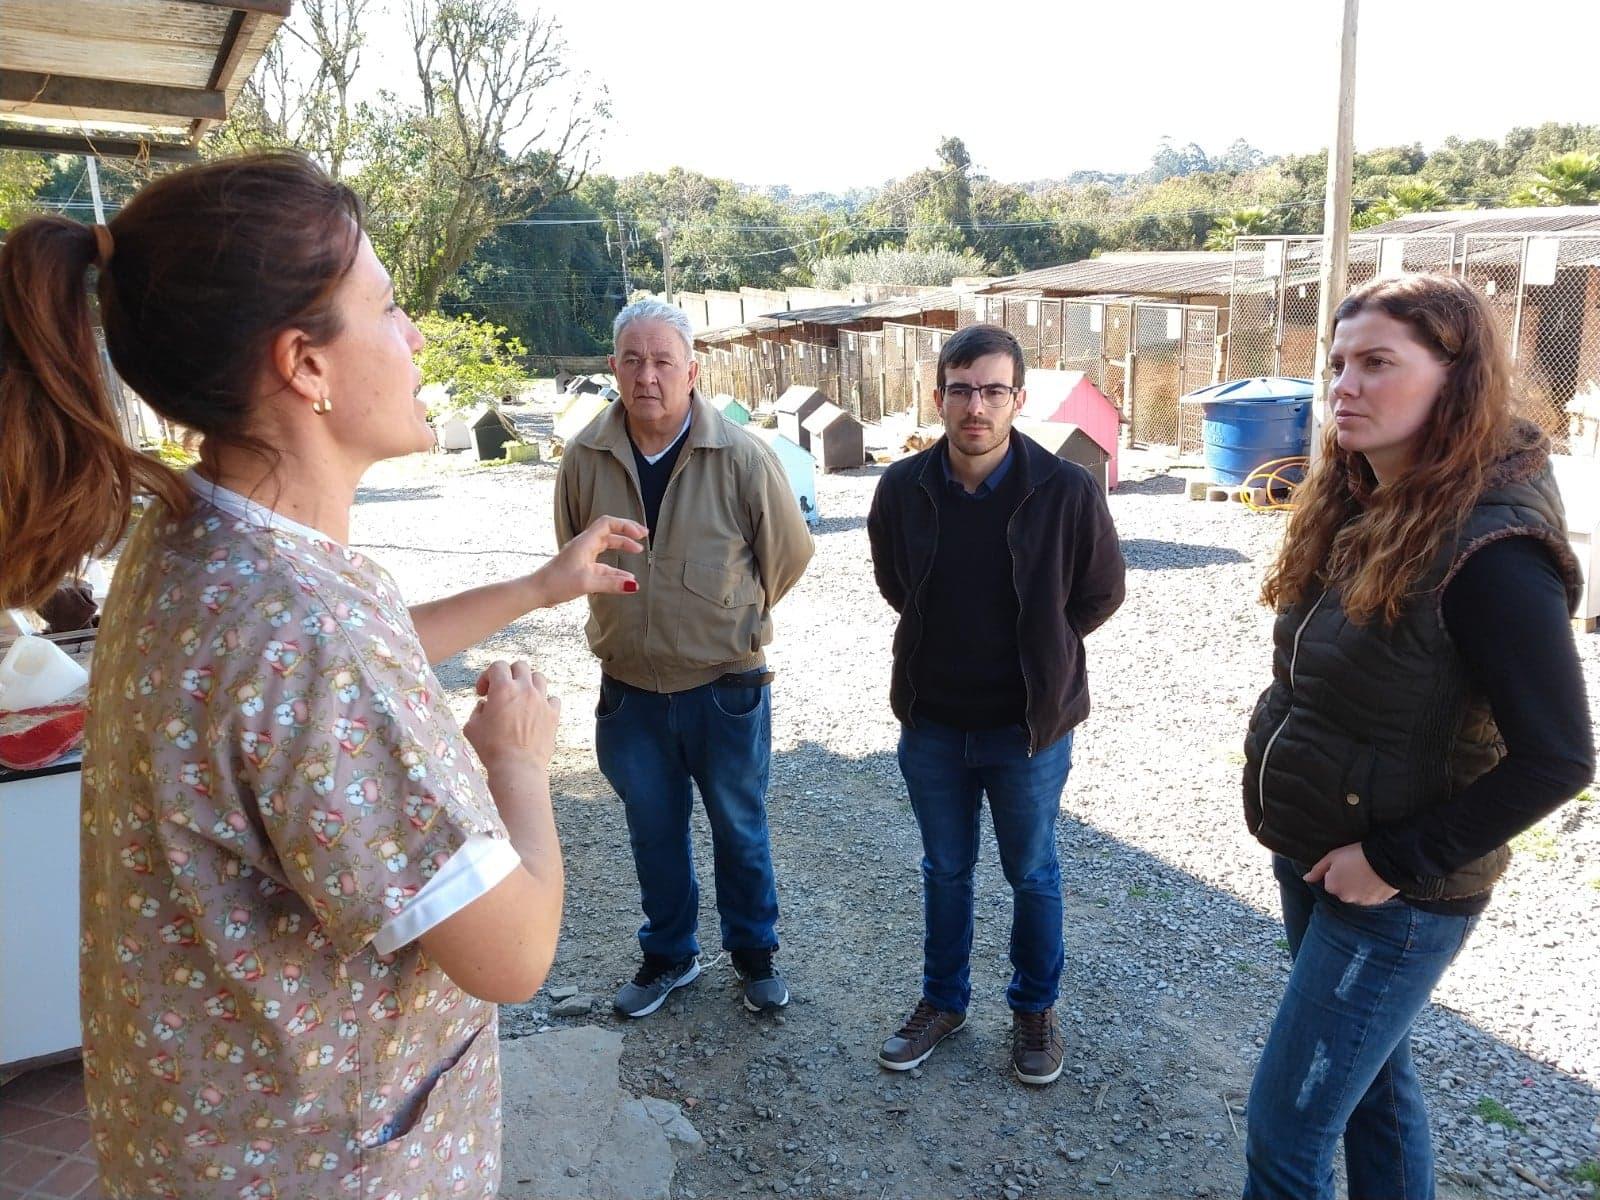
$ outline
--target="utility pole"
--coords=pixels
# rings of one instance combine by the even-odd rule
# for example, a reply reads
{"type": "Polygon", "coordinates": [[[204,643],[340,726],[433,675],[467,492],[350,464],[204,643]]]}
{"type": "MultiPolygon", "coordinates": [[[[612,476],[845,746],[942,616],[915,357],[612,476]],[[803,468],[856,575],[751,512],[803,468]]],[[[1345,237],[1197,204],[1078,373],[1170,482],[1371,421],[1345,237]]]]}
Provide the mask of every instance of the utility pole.
{"type": "Polygon", "coordinates": [[[674,303],[674,297],[672,277],[672,239],[674,232],[670,219],[662,225],[658,235],[662,243],[663,249],[663,285],[666,302],[670,304],[674,303]]]}
{"type": "Polygon", "coordinates": [[[1330,382],[1328,369],[1334,313],[1347,292],[1351,181],[1353,164],[1353,128],[1358,14],[1359,0],[1344,0],[1340,60],[1339,94],[1335,137],[1329,152],[1324,223],[1324,230],[1311,429],[1311,457],[1318,458],[1321,452],[1321,431],[1330,382]]]}
{"type": "Polygon", "coordinates": [[[627,238],[620,209],[616,214],[618,234],[619,251],[624,289],[623,304],[627,304],[631,295],[631,285],[626,258],[627,252],[627,238]]]}

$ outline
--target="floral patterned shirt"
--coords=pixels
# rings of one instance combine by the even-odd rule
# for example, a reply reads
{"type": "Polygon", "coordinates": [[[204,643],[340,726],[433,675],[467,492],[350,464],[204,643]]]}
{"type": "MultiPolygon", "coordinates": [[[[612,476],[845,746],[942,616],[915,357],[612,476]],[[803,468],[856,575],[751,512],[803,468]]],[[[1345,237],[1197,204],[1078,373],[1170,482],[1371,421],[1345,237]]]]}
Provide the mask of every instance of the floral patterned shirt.
{"type": "Polygon", "coordinates": [[[343,1197],[377,1200],[494,1195],[499,1184],[500,1102],[495,1008],[459,990],[414,942],[382,956],[369,943],[471,836],[507,836],[390,576],[361,555],[304,529],[266,529],[200,500],[182,520],[158,503],[137,526],[123,555],[101,625],[92,673],[83,779],[81,987],[86,1085],[102,1187],[111,1196],[343,1197]]]}

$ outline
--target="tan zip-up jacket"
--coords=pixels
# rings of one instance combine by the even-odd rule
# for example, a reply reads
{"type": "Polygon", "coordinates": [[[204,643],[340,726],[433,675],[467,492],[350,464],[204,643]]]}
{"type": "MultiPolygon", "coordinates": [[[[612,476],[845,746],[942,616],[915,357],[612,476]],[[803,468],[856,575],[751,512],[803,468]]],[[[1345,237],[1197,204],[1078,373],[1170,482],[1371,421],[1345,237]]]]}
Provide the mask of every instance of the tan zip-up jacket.
{"type": "MultiPolygon", "coordinates": [[[[605,673],[625,683],[654,692],[677,692],[700,686],[723,674],[764,666],[763,649],[772,636],[771,610],[800,578],[813,553],[812,541],[781,464],[765,445],[724,418],[696,392],[691,395],[692,425],[671,477],[645,555],[605,554],[604,560],[634,573],[641,588],[635,595],[592,595],[586,636],[605,673]]],[[[600,514],[644,521],[644,508],[622,402],[614,402],[565,448],[556,484],[555,520],[558,543],[563,546],[600,514]]]]}

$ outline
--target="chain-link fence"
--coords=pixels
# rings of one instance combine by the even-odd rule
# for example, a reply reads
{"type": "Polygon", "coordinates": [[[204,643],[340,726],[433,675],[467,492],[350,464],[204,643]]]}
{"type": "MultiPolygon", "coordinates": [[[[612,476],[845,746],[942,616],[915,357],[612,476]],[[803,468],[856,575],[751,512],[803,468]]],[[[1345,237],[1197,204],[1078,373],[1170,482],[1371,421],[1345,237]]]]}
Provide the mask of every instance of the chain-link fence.
{"type": "Polygon", "coordinates": [[[1484,294],[1499,323],[1514,360],[1518,398],[1523,413],[1550,433],[1558,449],[1591,454],[1600,451],[1600,234],[1522,235],[1463,235],[1457,265],[1461,274],[1484,294]]]}
{"type": "Polygon", "coordinates": [[[1181,445],[1179,396],[1217,381],[1220,364],[1218,350],[1219,311],[1214,307],[1125,300],[1098,300],[1024,295],[966,297],[960,311],[964,325],[980,322],[1001,325],[1018,338],[1027,367],[1082,372],[1123,413],[1133,439],[1154,444],[1181,445]]]}
{"type": "MultiPolygon", "coordinates": [[[[1270,376],[1309,377],[1315,366],[1323,239],[1319,236],[1299,237],[1244,237],[1235,240],[1226,345],[1226,378],[1270,376]]],[[[1355,236],[1349,240],[1348,279],[1352,289],[1376,277],[1412,272],[1450,272],[1454,257],[1453,234],[1398,237],[1355,236]]]]}
{"type": "Polygon", "coordinates": [[[840,356],[838,348],[815,342],[797,340],[778,344],[779,357],[784,364],[786,381],[785,387],[796,385],[817,388],[831,400],[837,401],[839,395],[840,371],[840,356]]]}
{"type": "Polygon", "coordinates": [[[859,420],[865,422],[879,422],[883,415],[883,334],[855,331],[845,331],[840,334],[839,357],[839,404],[859,420]]]}
{"type": "MultiPolygon", "coordinates": [[[[1349,285],[1353,288],[1375,278],[1410,272],[1456,273],[1482,292],[1500,323],[1515,365],[1519,401],[1525,414],[1548,431],[1558,448],[1594,453],[1600,444],[1600,233],[1450,235],[1354,237],[1350,240],[1349,285]]],[[[1310,377],[1314,371],[1322,243],[1321,237],[1300,238],[1239,238],[1235,246],[1226,361],[1229,378],[1271,374],[1310,377]]]]}
{"type": "Polygon", "coordinates": [[[1138,303],[1131,305],[1131,329],[1132,355],[1128,357],[1124,384],[1130,400],[1125,410],[1130,425],[1129,436],[1132,441],[1178,446],[1181,451],[1199,444],[1198,427],[1185,439],[1179,397],[1217,381],[1217,310],[1213,307],[1138,303]]]}

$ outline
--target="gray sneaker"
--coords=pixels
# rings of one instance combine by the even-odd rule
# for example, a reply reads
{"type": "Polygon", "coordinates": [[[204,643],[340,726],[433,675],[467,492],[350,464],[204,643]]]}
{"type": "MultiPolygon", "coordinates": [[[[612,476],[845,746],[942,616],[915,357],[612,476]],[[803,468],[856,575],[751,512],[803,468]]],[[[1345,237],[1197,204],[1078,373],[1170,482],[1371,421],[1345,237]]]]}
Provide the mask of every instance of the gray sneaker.
{"type": "Polygon", "coordinates": [[[785,981],[773,964],[773,950],[739,950],[732,952],[731,956],[735,969],[743,984],[743,1004],[751,1012],[771,1012],[786,1006],[791,998],[785,981]]]}
{"type": "Polygon", "coordinates": [[[657,1010],[671,992],[692,982],[700,974],[700,963],[697,955],[677,962],[647,954],[641,967],[632,981],[620,988],[614,1000],[614,1009],[621,1015],[632,1018],[644,1017],[657,1010]]]}

